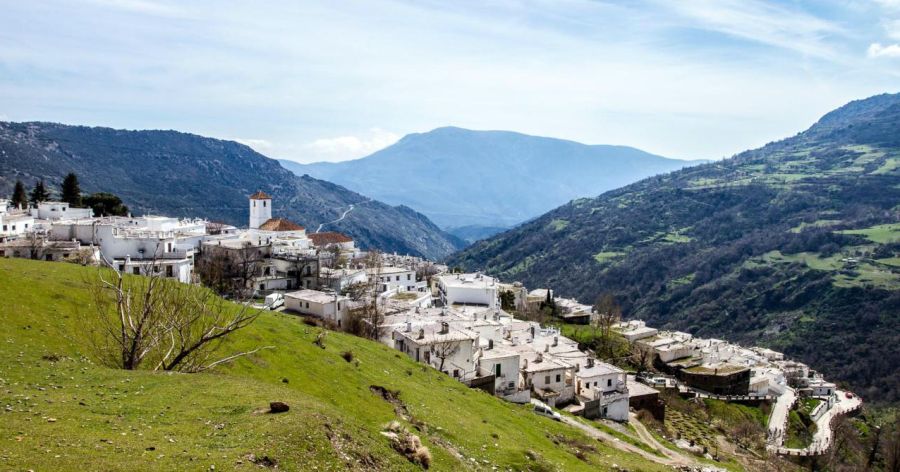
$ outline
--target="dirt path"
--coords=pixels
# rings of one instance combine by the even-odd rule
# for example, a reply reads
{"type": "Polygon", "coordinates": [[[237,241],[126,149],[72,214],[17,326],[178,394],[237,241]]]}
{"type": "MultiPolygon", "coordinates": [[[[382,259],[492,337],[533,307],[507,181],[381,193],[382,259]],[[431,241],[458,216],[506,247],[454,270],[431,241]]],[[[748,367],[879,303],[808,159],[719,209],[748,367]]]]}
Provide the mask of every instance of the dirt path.
{"type": "Polygon", "coordinates": [[[634,413],[630,413],[630,423],[637,433],[639,438],[647,445],[663,454],[678,465],[693,465],[695,462],[689,457],[678,452],[672,450],[660,443],[656,439],[637,418],[634,413]]]}
{"type": "Polygon", "coordinates": [[[695,462],[685,457],[679,457],[675,454],[676,458],[670,457],[664,451],[660,451],[667,457],[661,457],[646,451],[636,446],[620,440],[612,435],[587,424],[585,424],[569,417],[563,416],[562,420],[564,423],[579,429],[590,437],[601,440],[605,443],[617,449],[627,452],[640,455],[646,459],[663,465],[672,466],[692,466],[697,465],[695,462]]]}

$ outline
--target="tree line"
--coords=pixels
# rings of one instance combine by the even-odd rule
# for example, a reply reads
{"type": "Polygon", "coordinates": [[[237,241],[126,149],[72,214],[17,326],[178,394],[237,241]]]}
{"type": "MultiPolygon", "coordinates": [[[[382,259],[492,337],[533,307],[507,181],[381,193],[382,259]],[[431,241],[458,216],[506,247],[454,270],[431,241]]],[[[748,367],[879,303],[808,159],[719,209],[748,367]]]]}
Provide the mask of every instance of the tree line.
{"type": "MultiPolygon", "coordinates": [[[[129,209],[117,195],[106,192],[97,192],[86,195],[82,193],[77,175],[69,172],[63,179],[59,188],[59,201],[67,203],[74,208],[91,208],[95,216],[125,216],[129,213],[129,209]]],[[[26,208],[30,205],[35,206],[51,199],[51,193],[43,179],[36,181],[30,192],[26,191],[25,186],[21,180],[16,181],[10,200],[12,206],[18,208],[26,208]]]]}

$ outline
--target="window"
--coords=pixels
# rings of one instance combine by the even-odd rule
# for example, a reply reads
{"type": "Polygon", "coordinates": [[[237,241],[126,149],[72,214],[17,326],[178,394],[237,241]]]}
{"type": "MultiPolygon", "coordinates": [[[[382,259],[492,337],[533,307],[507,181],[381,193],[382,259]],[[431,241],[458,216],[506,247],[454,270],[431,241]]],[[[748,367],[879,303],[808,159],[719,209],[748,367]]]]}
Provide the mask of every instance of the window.
{"type": "Polygon", "coordinates": [[[166,277],[173,277],[174,273],[173,268],[171,265],[167,265],[169,266],[166,266],[166,277]]]}
{"type": "Polygon", "coordinates": [[[125,266],[124,264],[120,264],[119,266],[119,270],[120,272],[124,272],[125,270],[125,266]]]}
{"type": "Polygon", "coordinates": [[[267,202],[264,200],[262,201],[263,207],[266,207],[267,202]]]}
{"type": "Polygon", "coordinates": [[[612,385],[612,379],[607,379],[607,387],[611,387],[612,385]]]}
{"type": "Polygon", "coordinates": [[[27,229],[28,229],[29,224],[28,226],[28,224],[24,224],[24,228],[27,229]]]}
{"type": "Polygon", "coordinates": [[[460,374],[458,369],[454,369],[453,372],[453,377],[455,378],[459,378],[460,376],[460,374]]]}
{"type": "Polygon", "coordinates": [[[496,364],[495,367],[495,375],[498,377],[502,376],[501,375],[501,364],[496,364]]]}
{"type": "Polygon", "coordinates": [[[551,383],[550,379],[551,379],[550,375],[546,375],[545,378],[545,385],[549,385],[551,383]]]}
{"type": "Polygon", "coordinates": [[[265,290],[265,284],[260,284],[259,286],[259,290],[265,290]]]}
{"type": "Polygon", "coordinates": [[[398,275],[395,280],[398,281],[400,280],[400,276],[398,275]]]}
{"type": "Polygon", "coordinates": [[[408,281],[411,280],[411,274],[407,274],[407,279],[408,281]]]}
{"type": "Polygon", "coordinates": [[[556,376],[556,382],[560,382],[561,380],[561,376],[562,375],[558,374],[556,376]]]}
{"type": "Polygon", "coordinates": [[[136,266],[137,267],[133,267],[133,274],[136,275],[140,275],[140,268],[136,266]]]}
{"type": "Polygon", "coordinates": [[[8,231],[8,225],[3,225],[3,231],[8,231]]]}

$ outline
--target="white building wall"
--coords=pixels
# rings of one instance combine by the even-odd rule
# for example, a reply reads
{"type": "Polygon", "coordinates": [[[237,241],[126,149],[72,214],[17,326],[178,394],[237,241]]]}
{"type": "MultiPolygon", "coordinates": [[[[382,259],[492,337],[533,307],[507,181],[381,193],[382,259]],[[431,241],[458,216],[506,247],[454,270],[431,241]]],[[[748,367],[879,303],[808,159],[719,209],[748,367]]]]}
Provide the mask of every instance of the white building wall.
{"type": "Polygon", "coordinates": [[[271,209],[272,203],[271,199],[250,199],[249,202],[250,215],[249,222],[249,227],[252,229],[258,229],[262,224],[271,219],[272,211],[271,209]]]}

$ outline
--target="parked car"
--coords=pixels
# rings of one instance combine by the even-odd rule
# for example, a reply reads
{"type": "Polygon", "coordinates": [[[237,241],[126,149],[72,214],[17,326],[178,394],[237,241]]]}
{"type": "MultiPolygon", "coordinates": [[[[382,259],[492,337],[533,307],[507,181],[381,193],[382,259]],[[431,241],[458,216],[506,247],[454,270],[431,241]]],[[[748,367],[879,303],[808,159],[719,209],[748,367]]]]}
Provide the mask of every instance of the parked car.
{"type": "Polygon", "coordinates": [[[552,410],[550,407],[543,403],[535,400],[531,400],[534,405],[533,411],[536,414],[550,418],[557,421],[562,421],[561,415],[557,412],[552,410]]]}

